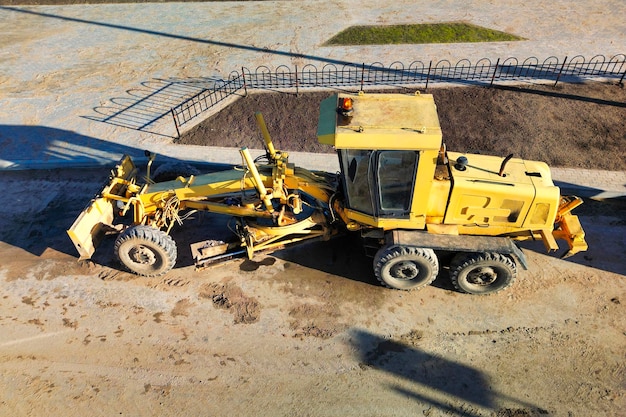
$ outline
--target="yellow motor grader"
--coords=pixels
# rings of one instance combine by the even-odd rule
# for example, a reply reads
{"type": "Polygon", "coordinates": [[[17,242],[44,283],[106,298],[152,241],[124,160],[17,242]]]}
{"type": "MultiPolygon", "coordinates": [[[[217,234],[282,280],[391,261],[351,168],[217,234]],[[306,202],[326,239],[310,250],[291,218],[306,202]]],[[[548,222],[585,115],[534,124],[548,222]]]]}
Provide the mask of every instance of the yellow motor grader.
{"type": "Polygon", "coordinates": [[[208,240],[191,244],[191,251],[198,268],[237,256],[253,257],[256,252],[276,250],[287,245],[319,239],[325,240],[347,233],[360,233],[365,250],[373,257],[373,273],[382,284],[395,289],[410,290],[428,285],[438,276],[441,261],[448,263],[452,282],[459,291],[475,294],[493,293],[508,287],[517,275],[517,265],[527,268],[525,257],[515,241],[534,239],[542,240],[548,251],[558,250],[557,239],[566,241],[569,256],[588,249],[578,217],[570,212],[583,201],[576,196],[561,196],[545,163],[514,158],[448,152],[444,145],[435,102],[431,94],[334,94],[321,103],[318,136],[319,143],[334,146],[339,158],[340,174],[301,169],[288,162],[288,153],[275,150],[261,114],[256,115],[265,141],[264,163],[253,159],[247,148],[240,149],[243,166],[205,174],[184,174],[164,181],[152,179],[149,172],[155,155],[150,155],[146,176],[142,178],[130,157],[125,156],[114,169],[107,185],[75,221],[68,233],[83,260],[91,258],[101,237],[106,231],[117,230],[119,234],[114,245],[115,255],[128,270],[145,277],[166,274],[176,263],[177,247],[169,232],[198,210],[231,216],[232,241],[208,240]]]}

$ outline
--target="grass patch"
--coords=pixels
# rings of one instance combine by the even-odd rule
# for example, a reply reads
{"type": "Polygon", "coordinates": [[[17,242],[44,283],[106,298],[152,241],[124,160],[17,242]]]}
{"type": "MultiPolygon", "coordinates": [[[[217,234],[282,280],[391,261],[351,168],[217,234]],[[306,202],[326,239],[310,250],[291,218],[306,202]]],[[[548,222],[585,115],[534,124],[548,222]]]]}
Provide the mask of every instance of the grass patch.
{"type": "Polygon", "coordinates": [[[379,26],[352,26],[339,33],[325,43],[325,46],[346,45],[373,45],[398,44],[456,43],[512,41],[517,41],[525,39],[515,35],[461,22],[454,22],[450,23],[422,24],[379,26]]]}

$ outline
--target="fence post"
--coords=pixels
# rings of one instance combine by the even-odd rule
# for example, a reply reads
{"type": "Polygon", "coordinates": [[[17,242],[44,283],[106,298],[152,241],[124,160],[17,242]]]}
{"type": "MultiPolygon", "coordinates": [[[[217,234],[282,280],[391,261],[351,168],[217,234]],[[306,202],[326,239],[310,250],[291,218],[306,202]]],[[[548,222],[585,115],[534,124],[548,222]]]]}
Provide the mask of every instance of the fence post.
{"type": "Polygon", "coordinates": [[[621,77],[619,83],[618,81],[618,85],[622,86],[623,85],[623,81],[626,75],[626,70],[625,70],[621,77]]]}
{"type": "Polygon", "coordinates": [[[427,76],[425,90],[429,90],[428,89],[429,80],[432,66],[432,59],[429,63],[429,66],[427,76]]]}
{"type": "Polygon", "coordinates": [[[555,83],[553,87],[557,87],[556,86],[558,83],[564,67],[568,57],[566,56],[564,59],[563,64],[562,64],[556,79],[555,83]]]}
{"type": "Polygon", "coordinates": [[[180,139],[180,133],[177,118],[176,116],[173,108],[171,108],[171,113],[173,118],[174,124],[176,131],[177,135],[177,139],[180,139]]]}
{"type": "Polygon", "coordinates": [[[499,64],[500,58],[498,58],[496,64],[494,68],[494,71],[492,75],[490,86],[491,88],[493,85],[494,81],[497,71],[499,67],[499,64]]]}
{"type": "Polygon", "coordinates": [[[295,80],[296,92],[296,96],[297,98],[299,93],[298,88],[298,72],[297,63],[295,66],[295,80]]]}
{"type": "Polygon", "coordinates": [[[362,67],[361,82],[360,81],[361,86],[360,90],[363,91],[364,81],[364,77],[365,63],[362,63],[362,67]]]}
{"type": "Polygon", "coordinates": [[[246,82],[245,75],[244,67],[242,67],[242,74],[243,84],[244,92],[244,96],[247,97],[247,86],[246,82]]]}

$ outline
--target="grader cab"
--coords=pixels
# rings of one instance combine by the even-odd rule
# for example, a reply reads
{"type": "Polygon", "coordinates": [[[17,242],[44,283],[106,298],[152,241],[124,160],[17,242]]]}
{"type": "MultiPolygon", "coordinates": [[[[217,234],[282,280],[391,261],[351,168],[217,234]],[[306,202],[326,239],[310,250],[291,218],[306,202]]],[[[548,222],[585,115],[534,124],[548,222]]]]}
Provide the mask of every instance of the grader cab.
{"type": "Polygon", "coordinates": [[[359,233],[367,252],[373,256],[374,275],[387,287],[406,290],[420,288],[432,282],[440,272],[440,263],[449,262],[451,279],[459,291],[476,294],[488,294],[507,288],[515,278],[518,264],[526,268],[525,256],[514,241],[539,238],[550,251],[558,249],[556,239],[566,240],[569,256],[587,248],[583,230],[572,209],[582,202],[578,197],[562,197],[553,182],[546,163],[511,158],[455,153],[446,150],[433,97],[427,94],[336,94],[321,103],[318,136],[320,143],[334,146],[339,158],[340,174],[305,170],[288,163],[288,153],[275,150],[262,117],[256,114],[266,145],[265,165],[253,160],[246,148],[240,150],[245,165],[228,170],[200,175],[181,176],[171,181],[155,182],[148,176],[142,184],[130,158],[125,157],[113,172],[109,183],[68,231],[82,258],[92,257],[102,230],[122,229],[115,243],[116,256],[127,269],[140,275],[153,276],[167,273],[175,264],[177,253],[170,231],[195,211],[207,211],[232,217],[233,241],[223,242],[211,239],[193,244],[191,249],[198,267],[236,256],[253,257],[256,252],[281,248],[287,245],[318,239],[326,240],[345,233],[359,233]],[[131,212],[132,223],[120,226],[116,211],[123,216],[131,212]]]}
{"type": "Polygon", "coordinates": [[[568,248],[567,257],[587,248],[578,218],[569,212],[583,201],[576,197],[561,197],[559,188],[553,185],[549,168],[545,163],[513,158],[511,154],[505,158],[448,152],[443,141],[436,106],[432,95],[425,94],[407,95],[393,94],[375,95],[333,96],[322,103],[318,135],[320,142],[337,147],[340,162],[345,225],[350,230],[361,230],[367,246],[375,249],[374,266],[377,277],[385,284],[394,288],[409,289],[430,283],[436,277],[442,253],[452,255],[450,272],[454,285],[461,291],[475,293],[489,293],[509,286],[516,274],[516,263],[526,267],[525,256],[512,240],[541,239],[549,251],[558,250],[555,238],[567,240],[568,248]]]}

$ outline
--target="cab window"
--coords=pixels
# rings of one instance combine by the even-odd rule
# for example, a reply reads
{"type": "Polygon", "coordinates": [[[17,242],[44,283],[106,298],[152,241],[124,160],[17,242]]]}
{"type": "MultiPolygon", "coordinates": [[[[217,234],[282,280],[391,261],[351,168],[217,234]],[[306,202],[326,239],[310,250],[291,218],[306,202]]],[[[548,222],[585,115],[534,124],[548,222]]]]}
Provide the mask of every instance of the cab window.
{"type": "Polygon", "coordinates": [[[372,215],[374,214],[372,193],[373,187],[370,185],[374,183],[371,178],[373,174],[370,164],[372,157],[372,151],[362,150],[340,150],[340,157],[344,178],[348,204],[351,209],[372,215]]]}
{"type": "Polygon", "coordinates": [[[378,201],[381,215],[395,216],[408,214],[410,212],[418,155],[415,151],[382,151],[378,153],[377,164],[378,192],[378,201]]]}

